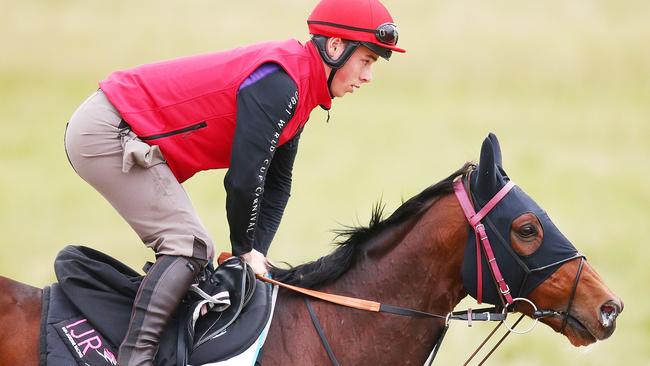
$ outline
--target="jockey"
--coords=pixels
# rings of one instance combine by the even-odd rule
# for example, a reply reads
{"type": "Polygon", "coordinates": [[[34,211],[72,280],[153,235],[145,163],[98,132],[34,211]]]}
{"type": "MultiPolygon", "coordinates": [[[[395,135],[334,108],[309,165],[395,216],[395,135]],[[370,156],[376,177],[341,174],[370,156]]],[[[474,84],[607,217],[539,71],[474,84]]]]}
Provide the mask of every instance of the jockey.
{"type": "Polygon", "coordinates": [[[372,80],[371,68],[379,57],[389,60],[393,51],[406,52],[397,46],[398,32],[390,14],[378,0],[321,0],[307,20],[311,40],[303,44],[295,40],[267,42],[230,50],[148,64],[113,73],[99,83],[100,89],[79,106],[67,124],[65,140],[66,153],[75,171],[106,198],[155,254],[157,259],[143,279],[136,296],[127,333],[119,349],[118,365],[153,365],[161,333],[197,274],[214,255],[214,245],[181,184],[199,171],[228,168],[224,183],[227,196],[226,205],[232,253],[241,257],[260,275],[267,272],[266,254],[279,225],[290,194],[292,170],[300,136],[312,110],[319,106],[329,111],[333,97],[342,97],[372,80]]]}

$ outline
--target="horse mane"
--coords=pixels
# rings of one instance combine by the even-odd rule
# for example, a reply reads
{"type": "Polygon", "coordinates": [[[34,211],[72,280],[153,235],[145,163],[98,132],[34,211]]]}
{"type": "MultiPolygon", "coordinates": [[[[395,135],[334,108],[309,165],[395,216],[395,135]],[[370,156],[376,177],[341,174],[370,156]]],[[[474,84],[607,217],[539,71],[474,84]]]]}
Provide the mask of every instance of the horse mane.
{"type": "Polygon", "coordinates": [[[350,269],[364,251],[367,243],[371,241],[389,228],[394,227],[423,212],[423,210],[433,198],[453,192],[453,181],[460,176],[464,176],[474,169],[475,163],[465,163],[462,167],[443,180],[425,189],[420,193],[406,201],[387,218],[383,220],[384,206],[380,201],[374,205],[369,225],[356,227],[350,226],[334,231],[336,235],[334,244],[338,246],[333,252],[314,261],[286,269],[276,267],[272,267],[270,272],[273,279],[289,284],[309,288],[315,288],[333,282],[350,269]]]}

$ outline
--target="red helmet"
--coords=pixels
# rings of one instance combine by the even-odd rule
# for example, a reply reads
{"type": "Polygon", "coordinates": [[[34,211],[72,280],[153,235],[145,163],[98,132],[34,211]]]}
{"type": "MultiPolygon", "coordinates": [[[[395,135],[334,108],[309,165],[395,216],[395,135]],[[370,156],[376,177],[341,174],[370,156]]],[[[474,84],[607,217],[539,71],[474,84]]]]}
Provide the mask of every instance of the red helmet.
{"type": "Polygon", "coordinates": [[[398,39],[398,31],[388,10],[377,0],[321,0],[316,6],[310,15],[307,21],[310,34],[328,37],[337,37],[347,40],[359,42],[384,58],[389,59],[393,50],[404,54],[405,50],[396,46],[398,39]]]}

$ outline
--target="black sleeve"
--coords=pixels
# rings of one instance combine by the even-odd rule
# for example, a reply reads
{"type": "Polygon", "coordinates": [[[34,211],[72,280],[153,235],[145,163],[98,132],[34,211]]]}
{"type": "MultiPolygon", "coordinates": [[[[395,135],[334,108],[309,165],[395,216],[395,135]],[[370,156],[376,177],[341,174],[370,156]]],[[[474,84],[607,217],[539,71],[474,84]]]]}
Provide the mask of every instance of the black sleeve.
{"type": "Polygon", "coordinates": [[[254,248],[266,256],[271,243],[279,226],[290,195],[293,166],[299,143],[300,133],[291,140],[287,142],[278,148],[271,162],[265,184],[261,210],[255,235],[254,248]]]}
{"type": "Polygon", "coordinates": [[[297,87],[293,80],[279,67],[277,70],[240,89],[237,100],[237,113],[230,167],[225,177],[224,184],[227,193],[226,204],[227,216],[230,228],[230,237],[233,255],[240,255],[256,248],[268,247],[282,215],[288,196],[291,179],[291,169],[295,150],[288,147],[277,148],[278,141],[284,127],[293,116],[297,103],[297,87]],[[261,222],[263,223],[265,233],[255,234],[261,222]],[[256,238],[269,241],[262,246],[254,242],[256,238]]]}

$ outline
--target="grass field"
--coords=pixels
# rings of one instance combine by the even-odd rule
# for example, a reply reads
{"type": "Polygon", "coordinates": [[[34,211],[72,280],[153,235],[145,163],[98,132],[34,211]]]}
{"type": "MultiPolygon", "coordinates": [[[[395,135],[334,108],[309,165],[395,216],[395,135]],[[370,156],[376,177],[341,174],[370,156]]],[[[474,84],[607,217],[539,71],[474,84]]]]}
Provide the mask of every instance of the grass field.
{"type": "MultiPolygon", "coordinates": [[[[386,0],[400,27],[400,45],[409,51],[375,67],[374,83],[334,103],[329,124],[323,111],[315,110],[303,135],[295,170],[293,195],[270,254],[272,259],[296,264],[330,252],[333,228],[368,221],[372,204],[382,197],[389,211],[468,161],[477,159],[481,141],[491,130],[500,136],[507,173],[535,198],[626,303],[612,339],[578,350],[546,327],[539,327],[531,334],[511,337],[489,363],[507,365],[650,365],[650,297],[647,290],[650,258],[647,235],[650,209],[650,2],[639,0],[512,1],[442,0],[426,1],[386,0]]],[[[52,260],[61,247],[72,242],[89,245],[112,254],[137,269],[152,256],[110,206],[69,168],[62,146],[64,125],[78,104],[97,87],[96,82],[114,70],[158,60],[228,48],[267,39],[307,38],[305,20],[314,2],[304,0],[227,2],[223,1],[142,1],[4,0],[0,17],[0,234],[0,274],[40,287],[53,281],[52,260]]],[[[222,171],[202,173],[185,185],[220,250],[229,250],[222,171]]],[[[459,364],[488,331],[488,327],[454,324],[439,356],[438,365],[459,364]]]]}

